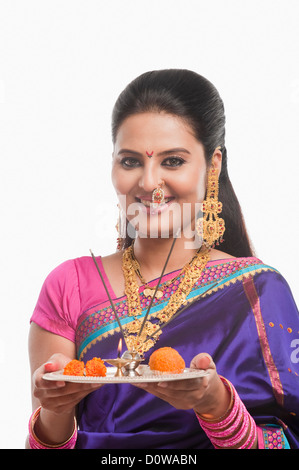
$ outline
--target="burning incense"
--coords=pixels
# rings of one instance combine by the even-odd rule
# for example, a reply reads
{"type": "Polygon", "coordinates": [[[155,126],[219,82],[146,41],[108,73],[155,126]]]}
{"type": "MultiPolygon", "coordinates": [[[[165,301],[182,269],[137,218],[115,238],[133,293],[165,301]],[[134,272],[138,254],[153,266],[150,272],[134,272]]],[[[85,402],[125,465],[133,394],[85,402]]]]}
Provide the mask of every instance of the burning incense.
{"type": "Polygon", "coordinates": [[[175,243],[177,239],[178,232],[177,232],[174,238],[169,252],[165,262],[164,266],[162,270],[161,275],[157,284],[149,306],[148,308],[142,324],[138,335],[136,336],[140,337],[142,332],[148,316],[150,311],[158,289],[162,278],[166,269],[168,262],[174,247],[175,243]]]}
{"type": "Polygon", "coordinates": [[[215,284],[214,284],[202,294],[179,310],[166,322],[157,329],[152,335],[147,337],[143,342],[143,343],[149,340],[154,338],[154,336],[166,326],[173,320],[179,316],[182,313],[189,307],[193,305],[192,304],[196,303],[201,297],[214,288],[217,284],[216,282],[215,284]]]}
{"type": "MultiPolygon", "coordinates": [[[[200,298],[207,294],[210,290],[214,289],[219,283],[217,282],[211,286],[204,292],[202,294],[179,310],[166,322],[157,329],[152,335],[147,337],[143,342],[143,343],[149,340],[154,338],[159,331],[160,331],[173,320],[179,316],[182,313],[189,307],[193,305],[192,304],[197,302],[200,298]]],[[[235,272],[241,271],[245,268],[242,268],[235,272]]]]}
{"type": "Polygon", "coordinates": [[[90,252],[96,267],[98,272],[100,276],[105,289],[108,297],[115,316],[115,317],[120,328],[120,330],[122,334],[127,347],[128,347],[125,336],[124,331],[117,313],[113,302],[106,284],[95,257],[93,253],[90,248],[90,252]]]}

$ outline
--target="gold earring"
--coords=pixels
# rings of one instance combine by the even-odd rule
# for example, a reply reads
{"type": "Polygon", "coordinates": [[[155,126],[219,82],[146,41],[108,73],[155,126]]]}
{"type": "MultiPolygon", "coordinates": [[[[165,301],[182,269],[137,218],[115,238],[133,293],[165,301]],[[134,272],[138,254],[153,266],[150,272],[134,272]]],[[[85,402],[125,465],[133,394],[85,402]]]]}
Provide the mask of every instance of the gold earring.
{"type": "Polygon", "coordinates": [[[122,212],[118,203],[117,205],[119,212],[118,219],[115,227],[118,233],[117,244],[117,250],[120,251],[122,250],[124,240],[123,235],[123,225],[122,212]]]}
{"type": "Polygon", "coordinates": [[[217,215],[222,212],[222,203],[218,199],[219,187],[218,176],[218,172],[214,165],[213,161],[210,171],[209,169],[208,177],[207,192],[206,197],[202,204],[202,210],[203,216],[197,220],[196,230],[199,236],[202,240],[203,245],[209,248],[214,248],[215,244],[218,245],[223,242],[223,235],[225,231],[225,221],[217,215]]]}

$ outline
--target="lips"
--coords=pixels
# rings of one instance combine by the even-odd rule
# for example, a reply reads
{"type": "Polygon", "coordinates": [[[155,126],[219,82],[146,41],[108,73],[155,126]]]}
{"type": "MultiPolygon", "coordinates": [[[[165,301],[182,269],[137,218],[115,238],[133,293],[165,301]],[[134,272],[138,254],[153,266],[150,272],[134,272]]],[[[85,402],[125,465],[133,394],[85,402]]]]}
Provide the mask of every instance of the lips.
{"type": "MultiPolygon", "coordinates": [[[[141,197],[139,198],[137,197],[135,198],[138,203],[142,203],[143,205],[147,207],[151,207],[153,203],[152,202],[152,198],[146,197],[141,197]]],[[[164,203],[160,205],[166,204],[174,200],[176,198],[168,196],[170,197],[164,197],[164,203]]]]}

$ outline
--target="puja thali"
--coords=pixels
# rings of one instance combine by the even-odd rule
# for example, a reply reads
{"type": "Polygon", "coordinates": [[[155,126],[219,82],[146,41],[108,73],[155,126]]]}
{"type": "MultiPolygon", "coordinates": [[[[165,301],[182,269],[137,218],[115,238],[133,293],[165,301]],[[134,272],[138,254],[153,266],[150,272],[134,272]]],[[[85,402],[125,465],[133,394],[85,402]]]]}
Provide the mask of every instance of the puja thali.
{"type": "Polygon", "coordinates": [[[153,371],[147,365],[141,365],[133,372],[135,374],[123,372],[121,376],[117,375],[118,371],[117,367],[107,367],[106,376],[102,377],[88,376],[78,376],[64,375],[62,370],[44,374],[43,379],[51,381],[60,381],[78,383],[116,384],[117,383],[155,383],[167,381],[174,381],[200,378],[208,375],[209,371],[198,369],[187,368],[181,373],[169,373],[153,371]]]}

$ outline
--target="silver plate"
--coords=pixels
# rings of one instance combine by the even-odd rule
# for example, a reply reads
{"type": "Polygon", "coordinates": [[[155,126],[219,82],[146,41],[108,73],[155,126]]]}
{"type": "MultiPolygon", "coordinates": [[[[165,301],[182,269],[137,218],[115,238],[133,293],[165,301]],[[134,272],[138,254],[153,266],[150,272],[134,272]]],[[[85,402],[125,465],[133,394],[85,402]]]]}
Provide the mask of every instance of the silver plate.
{"type": "Polygon", "coordinates": [[[186,368],[182,373],[176,374],[163,373],[150,370],[149,366],[140,365],[137,370],[138,375],[130,376],[132,375],[115,376],[117,369],[116,367],[108,367],[106,377],[76,376],[63,375],[62,370],[44,374],[42,378],[52,381],[60,381],[78,383],[96,383],[100,384],[115,383],[136,383],[172,381],[191,379],[207,376],[210,373],[206,370],[186,368]]]}

